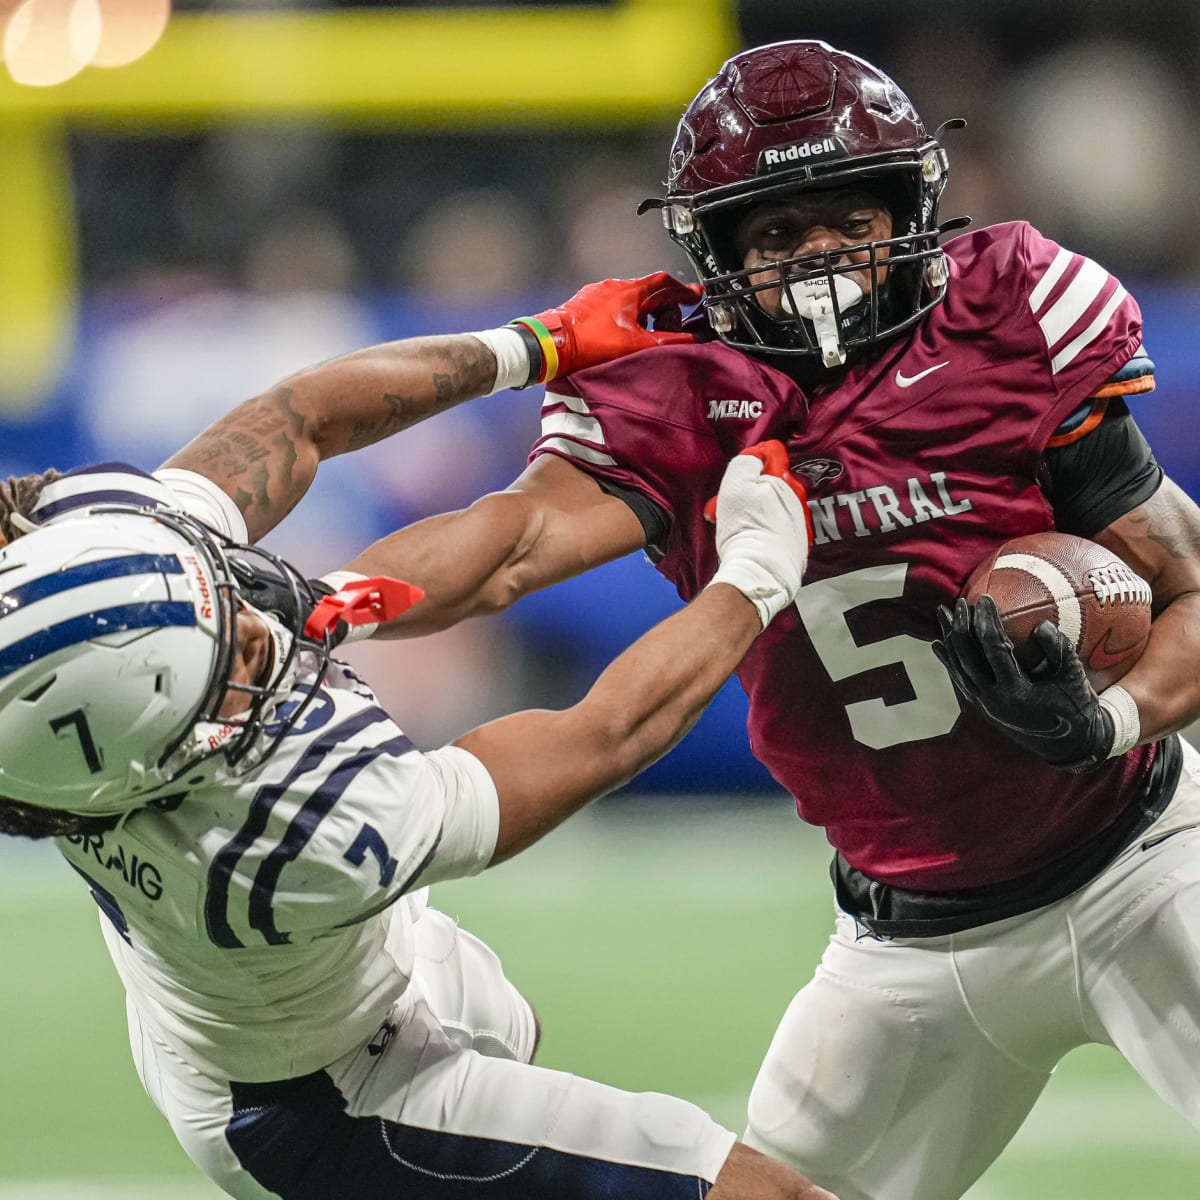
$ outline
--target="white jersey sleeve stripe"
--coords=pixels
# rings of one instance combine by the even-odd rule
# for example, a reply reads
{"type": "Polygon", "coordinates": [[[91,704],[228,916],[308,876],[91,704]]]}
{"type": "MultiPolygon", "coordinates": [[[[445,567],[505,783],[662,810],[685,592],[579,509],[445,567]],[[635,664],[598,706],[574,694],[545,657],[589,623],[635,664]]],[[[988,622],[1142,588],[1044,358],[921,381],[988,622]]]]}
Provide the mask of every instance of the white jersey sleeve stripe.
{"type": "Polygon", "coordinates": [[[1090,259],[1082,259],[1080,268],[1061,294],[1039,318],[1038,322],[1048,347],[1052,348],[1076,323],[1103,292],[1111,278],[1108,272],[1090,259]]]}
{"type": "Polygon", "coordinates": [[[544,415],[541,422],[541,429],[544,436],[561,434],[569,438],[576,438],[604,445],[605,439],[599,421],[594,417],[580,415],[570,412],[558,412],[544,415]]]}
{"type": "Polygon", "coordinates": [[[567,456],[595,465],[606,466],[616,466],[616,460],[606,453],[567,439],[555,436],[547,438],[539,442],[535,448],[537,451],[556,450],[567,456]]]}
{"type": "Polygon", "coordinates": [[[560,405],[564,406],[574,412],[583,414],[587,414],[591,411],[583,397],[554,393],[547,391],[542,406],[543,410],[560,405]]]}
{"type": "Polygon", "coordinates": [[[1071,363],[1079,353],[1099,337],[1114,312],[1127,296],[1124,286],[1119,286],[1094,320],[1074,339],[1063,348],[1051,361],[1051,370],[1054,375],[1071,363]]]}
{"type": "Polygon", "coordinates": [[[1034,314],[1038,313],[1047,298],[1063,274],[1074,255],[1071,251],[1061,248],[1056,256],[1029,297],[1030,306],[1034,314]]]}

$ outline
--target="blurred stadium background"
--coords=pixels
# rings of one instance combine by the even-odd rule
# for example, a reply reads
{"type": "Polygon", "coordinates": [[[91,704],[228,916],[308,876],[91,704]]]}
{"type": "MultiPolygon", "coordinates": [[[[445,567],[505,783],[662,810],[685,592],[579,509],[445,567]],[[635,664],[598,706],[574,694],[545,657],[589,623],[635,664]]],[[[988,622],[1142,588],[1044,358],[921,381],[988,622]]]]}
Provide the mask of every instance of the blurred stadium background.
{"type": "MultiPolygon", "coordinates": [[[[1192,400],[1200,390],[1200,231],[1194,199],[1200,190],[1200,7],[1192,0],[624,0],[414,4],[161,0],[0,0],[0,476],[117,457],[151,468],[229,406],[300,366],[379,339],[488,327],[559,301],[588,280],[666,267],[687,274],[654,218],[636,219],[636,202],[660,190],[674,120],[707,76],[741,44],[816,35],[871,59],[900,80],[930,125],[964,115],[943,210],[987,223],[1021,216],[1115,270],[1141,302],[1160,387],[1134,409],[1165,467],[1193,496],[1200,495],[1200,450],[1192,400]]],[[[818,957],[831,914],[822,837],[802,828],[745,745],[741,694],[731,686],[685,742],[638,783],[513,865],[443,892],[437,901],[491,940],[546,1018],[545,1061],[628,1087],[678,1091],[740,1129],[745,1095],[777,1018],[818,957]]],[[[141,1094],[125,1051],[121,1001],[84,896],[45,849],[0,845],[0,1200],[214,1197],[141,1094]]],[[[676,603],[672,590],[638,556],[522,603],[512,613],[416,643],[355,648],[354,657],[410,734],[429,746],[508,708],[569,703],[612,656],[676,603]]],[[[312,572],[328,569],[396,525],[461,505],[516,476],[536,429],[538,395],[508,393],[437,419],[399,439],[326,466],[312,494],[268,543],[312,572]]],[[[1196,1198],[1200,1146],[1111,1054],[1072,1055],[1011,1149],[973,1192],[970,1200],[1196,1198]]]]}

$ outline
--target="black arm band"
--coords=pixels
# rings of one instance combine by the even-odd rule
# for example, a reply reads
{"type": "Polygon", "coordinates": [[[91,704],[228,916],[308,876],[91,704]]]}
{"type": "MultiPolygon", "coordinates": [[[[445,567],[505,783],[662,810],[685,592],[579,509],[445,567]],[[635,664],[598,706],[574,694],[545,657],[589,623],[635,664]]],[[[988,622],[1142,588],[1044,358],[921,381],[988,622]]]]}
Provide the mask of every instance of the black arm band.
{"type": "Polygon", "coordinates": [[[1159,488],[1164,474],[1123,399],[1116,397],[1110,400],[1104,418],[1095,429],[1074,443],[1046,450],[1039,479],[1052,505],[1058,530],[1089,539],[1151,497],[1159,488]]]}
{"type": "Polygon", "coordinates": [[[516,331],[524,344],[529,357],[529,373],[524,383],[517,385],[517,390],[521,390],[529,387],[536,383],[541,375],[544,364],[544,355],[540,344],[535,334],[525,325],[518,323],[511,323],[505,327],[516,331]]]}
{"type": "Polygon", "coordinates": [[[661,561],[666,551],[666,545],[671,523],[667,514],[657,503],[636,489],[618,484],[606,479],[596,478],[597,483],[603,491],[621,500],[631,509],[642,525],[646,537],[645,552],[652,562],[661,561]]]}

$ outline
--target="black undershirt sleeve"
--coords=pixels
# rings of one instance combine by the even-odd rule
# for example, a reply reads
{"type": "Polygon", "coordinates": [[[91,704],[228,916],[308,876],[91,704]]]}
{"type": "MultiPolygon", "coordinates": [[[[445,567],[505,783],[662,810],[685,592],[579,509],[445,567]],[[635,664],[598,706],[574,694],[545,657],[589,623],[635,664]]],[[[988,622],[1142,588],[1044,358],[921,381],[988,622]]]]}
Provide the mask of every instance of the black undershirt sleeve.
{"type": "Polygon", "coordinates": [[[645,552],[652,562],[659,562],[665,556],[667,539],[670,531],[670,519],[667,513],[655,502],[637,490],[602,479],[595,479],[601,489],[626,503],[640,521],[646,536],[645,552]]]}
{"type": "Polygon", "coordinates": [[[1052,504],[1057,530],[1089,539],[1152,496],[1160,487],[1164,474],[1123,399],[1115,397],[1109,401],[1104,418],[1096,428],[1077,441],[1066,446],[1046,449],[1038,480],[1052,504]]]}

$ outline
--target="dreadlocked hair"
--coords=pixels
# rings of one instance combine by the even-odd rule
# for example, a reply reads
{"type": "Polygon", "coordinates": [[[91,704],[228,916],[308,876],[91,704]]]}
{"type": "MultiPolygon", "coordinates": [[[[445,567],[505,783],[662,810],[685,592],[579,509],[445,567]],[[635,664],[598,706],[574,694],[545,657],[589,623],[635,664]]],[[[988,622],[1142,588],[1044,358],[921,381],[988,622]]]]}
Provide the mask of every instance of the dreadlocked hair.
{"type": "Polygon", "coordinates": [[[0,836],[17,836],[36,840],[57,837],[75,837],[100,833],[112,828],[118,823],[119,817],[99,817],[82,815],[61,810],[38,807],[0,796],[0,836]]]}
{"type": "Polygon", "coordinates": [[[11,543],[23,532],[12,523],[13,512],[28,517],[39,498],[44,487],[60,478],[61,472],[51,469],[39,474],[11,477],[6,481],[0,481],[0,547],[11,543]]]}

